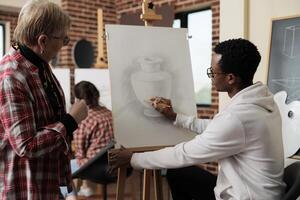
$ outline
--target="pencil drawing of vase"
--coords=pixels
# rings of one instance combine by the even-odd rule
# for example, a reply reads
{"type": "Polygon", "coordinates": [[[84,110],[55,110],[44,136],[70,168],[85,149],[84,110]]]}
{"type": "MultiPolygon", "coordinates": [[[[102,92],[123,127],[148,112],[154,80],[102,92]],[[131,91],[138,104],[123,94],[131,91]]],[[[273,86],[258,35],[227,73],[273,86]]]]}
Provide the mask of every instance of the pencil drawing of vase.
{"type": "Polygon", "coordinates": [[[151,117],[158,117],[163,116],[155,110],[149,102],[150,98],[157,96],[166,98],[170,99],[171,95],[171,75],[167,72],[161,70],[162,59],[155,57],[143,57],[137,60],[140,65],[141,69],[142,70],[132,73],[131,78],[131,83],[136,96],[139,101],[143,106],[145,115],[151,117]]]}

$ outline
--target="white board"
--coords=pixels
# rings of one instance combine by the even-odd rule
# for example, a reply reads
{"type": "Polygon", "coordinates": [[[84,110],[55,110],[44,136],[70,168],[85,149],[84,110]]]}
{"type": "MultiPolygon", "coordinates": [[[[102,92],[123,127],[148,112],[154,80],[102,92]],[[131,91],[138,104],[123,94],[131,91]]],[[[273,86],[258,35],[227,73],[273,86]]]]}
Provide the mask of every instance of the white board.
{"type": "Polygon", "coordinates": [[[128,26],[120,25],[106,25],[108,56],[112,94],[112,106],[114,125],[114,132],[117,143],[124,145],[126,147],[146,147],[172,145],[189,140],[195,136],[195,134],[174,126],[171,122],[160,115],[147,102],[151,96],[162,96],[172,100],[175,111],[181,113],[188,115],[196,115],[196,107],[190,57],[186,29],[179,29],[156,27],[128,26]]]}
{"type": "Polygon", "coordinates": [[[96,86],[100,93],[100,104],[104,105],[106,107],[111,110],[111,91],[110,86],[109,73],[108,69],[75,69],[75,84],[81,81],[88,81],[92,83],[96,86]]]}
{"type": "Polygon", "coordinates": [[[58,80],[64,92],[66,105],[66,109],[68,112],[71,106],[71,100],[70,96],[71,94],[70,77],[70,70],[66,68],[56,68],[52,70],[55,76],[58,80]]]}

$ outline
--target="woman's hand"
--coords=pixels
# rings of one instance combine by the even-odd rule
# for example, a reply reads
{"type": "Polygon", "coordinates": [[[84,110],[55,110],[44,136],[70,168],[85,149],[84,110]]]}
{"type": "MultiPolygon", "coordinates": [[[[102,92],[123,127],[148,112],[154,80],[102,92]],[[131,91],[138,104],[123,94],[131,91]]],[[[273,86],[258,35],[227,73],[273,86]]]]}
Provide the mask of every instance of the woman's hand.
{"type": "Polygon", "coordinates": [[[71,108],[71,109],[69,113],[75,120],[78,124],[84,119],[87,117],[88,111],[88,110],[85,100],[81,99],[81,100],[75,102],[71,108]]]}

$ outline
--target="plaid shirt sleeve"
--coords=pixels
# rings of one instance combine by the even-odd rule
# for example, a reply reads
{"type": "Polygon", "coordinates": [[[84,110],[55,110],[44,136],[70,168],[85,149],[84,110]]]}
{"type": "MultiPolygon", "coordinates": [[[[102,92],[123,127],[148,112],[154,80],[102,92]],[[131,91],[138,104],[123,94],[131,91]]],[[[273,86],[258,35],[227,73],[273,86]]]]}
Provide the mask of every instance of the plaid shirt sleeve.
{"type": "Polygon", "coordinates": [[[74,142],[76,151],[75,154],[76,159],[79,165],[82,166],[85,162],[89,161],[88,160],[86,156],[86,151],[88,144],[86,144],[87,140],[87,138],[86,140],[87,135],[86,133],[88,128],[85,123],[80,123],[79,127],[78,128],[74,133],[74,142]]]}
{"type": "Polygon", "coordinates": [[[66,131],[64,126],[62,123],[58,122],[37,129],[35,122],[35,113],[32,104],[34,103],[28,86],[20,81],[23,76],[17,74],[17,75],[4,77],[1,82],[0,103],[0,118],[5,130],[8,130],[5,134],[17,155],[21,156],[38,157],[48,153],[56,149],[63,149],[66,153],[68,150],[68,146],[66,142],[66,131]],[[66,145],[62,145],[65,141],[66,145]]]}
{"type": "Polygon", "coordinates": [[[80,166],[86,163],[89,159],[93,158],[96,154],[110,142],[113,138],[112,118],[111,111],[104,107],[99,107],[95,108],[90,108],[88,112],[88,116],[80,123],[78,128],[74,134],[74,138],[75,150],[76,151],[75,156],[77,161],[80,166]]]}

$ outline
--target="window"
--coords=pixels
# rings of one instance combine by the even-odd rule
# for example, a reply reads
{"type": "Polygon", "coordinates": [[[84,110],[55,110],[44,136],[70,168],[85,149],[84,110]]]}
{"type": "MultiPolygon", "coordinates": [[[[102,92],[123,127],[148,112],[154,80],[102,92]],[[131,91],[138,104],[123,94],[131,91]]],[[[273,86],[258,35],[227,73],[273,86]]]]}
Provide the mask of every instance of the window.
{"type": "Polygon", "coordinates": [[[5,25],[1,23],[0,24],[0,57],[1,59],[4,54],[5,52],[5,41],[6,43],[5,34],[5,25]]]}
{"type": "Polygon", "coordinates": [[[175,19],[173,23],[173,28],[188,28],[189,35],[193,37],[189,39],[189,42],[192,67],[194,83],[196,103],[200,106],[207,106],[211,105],[211,80],[207,77],[206,73],[206,69],[210,67],[211,60],[212,38],[212,13],[211,9],[205,9],[196,11],[179,13],[175,15],[175,19]]]}

